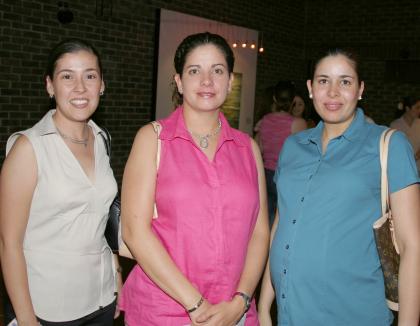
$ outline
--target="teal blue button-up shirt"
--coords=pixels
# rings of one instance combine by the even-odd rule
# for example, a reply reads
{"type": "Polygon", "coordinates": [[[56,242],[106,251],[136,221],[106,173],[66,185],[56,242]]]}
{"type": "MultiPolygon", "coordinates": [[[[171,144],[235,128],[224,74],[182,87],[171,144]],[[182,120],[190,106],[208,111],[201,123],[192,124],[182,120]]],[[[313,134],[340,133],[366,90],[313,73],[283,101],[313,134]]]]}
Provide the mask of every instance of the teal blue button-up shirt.
{"type": "MultiPolygon", "coordinates": [[[[286,141],[280,155],[275,177],[278,192],[279,224],[272,245],[270,256],[270,266],[277,299],[279,325],[308,326],[339,326],[343,325],[368,326],[383,326],[392,324],[392,315],[386,306],[382,273],[373,234],[372,225],[381,215],[380,186],[379,139],[385,127],[367,123],[362,110],[358,109],[352,123],[342,135],[330,141],[324,155],[322,151],[321,137],[324,125],[321,121],[316,127],[291,136],[286,141]]],[[[410,145],[402,133],[398,132],[392,136],[389,149],[388,172],[391,193],[419,182],[414,156],[410,145]]]]}

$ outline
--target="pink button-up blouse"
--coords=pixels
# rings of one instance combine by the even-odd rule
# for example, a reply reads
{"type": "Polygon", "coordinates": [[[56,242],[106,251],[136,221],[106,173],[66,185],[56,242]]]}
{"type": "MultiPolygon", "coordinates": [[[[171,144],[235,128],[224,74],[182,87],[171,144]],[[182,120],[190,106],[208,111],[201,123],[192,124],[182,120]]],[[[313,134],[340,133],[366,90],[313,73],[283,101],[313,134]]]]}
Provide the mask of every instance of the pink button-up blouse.
{"type": "MultiPolygon", "coordinates": [[[[160,136],[162,143],[160,164],[158,171],[156,190],[156,201],[158,218],[153,220],[152,228],[180,270],[211,304],[230,300],[236,289],[244,266],[248,244],[254,228],[259,210],[259,197],[257,169],[249,136],[230,127],[224,116],[220,114],[222,126],[214,161],[210,161],[193,141],[185,126],[183,115],[183,108],[179,107],[167,118],[160,121],[162,128],[160,136]]],[[[125,312],[126,323],[130,326],[148,325],[190,325],[190,319],[184,308],[161,290],[143,271],[137,264],[130,274],[123,288],[120,306],[125,312]]],[[[258,325],[254,302],[247,314],[245,325],[258,325]]]]}

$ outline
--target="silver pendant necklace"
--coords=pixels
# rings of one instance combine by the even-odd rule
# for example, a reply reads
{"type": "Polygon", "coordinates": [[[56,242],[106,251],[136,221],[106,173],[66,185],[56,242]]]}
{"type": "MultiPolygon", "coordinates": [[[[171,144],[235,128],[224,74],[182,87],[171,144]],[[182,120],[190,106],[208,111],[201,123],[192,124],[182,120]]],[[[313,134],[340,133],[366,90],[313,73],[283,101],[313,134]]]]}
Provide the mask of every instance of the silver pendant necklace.
{"type": "MultiPolygon", "coordinates": [[[[74,138],[70,136],[66,135],[60,131],[58,127],[56,125],[56,129],[58,133],[63,139],[68,140],[73,143],[78,144],[83,144],[86,148],[89,140],[89,130],[85,139],[80,139],[74,138]]],[[[85,125],[85,131],[86,129],[87,125],[85,125]]]]}
{"type": "Polygon", "coordinates": [[[199,135],[194,133],[189,130],[188,130],[191,135],[199,139],[199,147],[203,149],[204,149],[208,148],[209,144],[209,138],[210,138],[216,135],[220,132],[221,128],[221,121],[219,118],[218,123],[218,125],[214,131],[205,135],[199,135]]]}

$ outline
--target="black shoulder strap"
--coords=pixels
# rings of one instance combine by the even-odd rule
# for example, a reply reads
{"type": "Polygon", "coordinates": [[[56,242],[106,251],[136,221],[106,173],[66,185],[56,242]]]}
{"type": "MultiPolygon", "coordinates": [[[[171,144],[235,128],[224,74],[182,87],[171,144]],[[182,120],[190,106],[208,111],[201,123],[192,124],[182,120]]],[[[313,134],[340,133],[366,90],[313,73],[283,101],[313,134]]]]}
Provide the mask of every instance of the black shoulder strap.
{"type": "Polygon", "coordinates": [[[102,127],[101,128],[103,132],[103,133],[101,132],[100,134],[104,142],[106,148],[107,154],[110,158],[111,156],[111,136],[109,132],[106,128],[102,127]]]}

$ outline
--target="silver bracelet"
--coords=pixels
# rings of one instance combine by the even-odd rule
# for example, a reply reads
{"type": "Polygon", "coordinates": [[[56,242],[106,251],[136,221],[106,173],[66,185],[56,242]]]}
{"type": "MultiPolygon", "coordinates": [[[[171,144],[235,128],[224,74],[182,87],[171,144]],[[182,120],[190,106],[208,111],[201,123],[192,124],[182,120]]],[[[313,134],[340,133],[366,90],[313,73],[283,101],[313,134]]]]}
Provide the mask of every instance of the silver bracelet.
{"type": "Polygon", "coordinates": [[[202,304],[204,302],[204,298],[202,296],[199,301],[191,308],[186,311],[189,313],[189,314],[193,312],[199,308],[202,304]]]}

